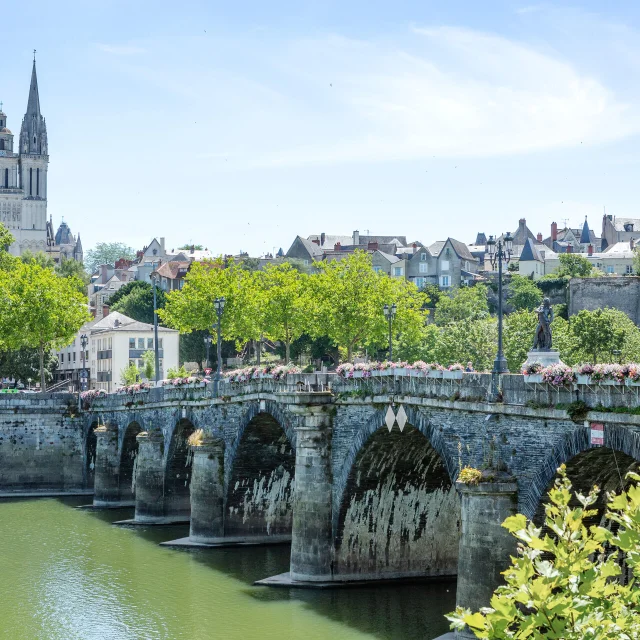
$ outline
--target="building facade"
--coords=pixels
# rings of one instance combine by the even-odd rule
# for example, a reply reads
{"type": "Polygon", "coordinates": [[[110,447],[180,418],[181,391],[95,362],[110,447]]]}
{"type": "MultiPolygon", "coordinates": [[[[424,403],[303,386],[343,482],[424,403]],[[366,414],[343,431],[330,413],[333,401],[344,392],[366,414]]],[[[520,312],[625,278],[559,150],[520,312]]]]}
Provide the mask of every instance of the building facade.
{"type": "Polygon", "coordinates": [[[49,159],[46,123],[40,108],[36,67],[34,58],[27,108],[22,122],[19,139],[15,142],[13,133],[8,127],[7,116],[0,107],[0,222],[8,228],[16,240],[10,247],[10,252],[15,255],[20,255],[27,249],[34,252],[47,250],[47,177],[49,159]]]}

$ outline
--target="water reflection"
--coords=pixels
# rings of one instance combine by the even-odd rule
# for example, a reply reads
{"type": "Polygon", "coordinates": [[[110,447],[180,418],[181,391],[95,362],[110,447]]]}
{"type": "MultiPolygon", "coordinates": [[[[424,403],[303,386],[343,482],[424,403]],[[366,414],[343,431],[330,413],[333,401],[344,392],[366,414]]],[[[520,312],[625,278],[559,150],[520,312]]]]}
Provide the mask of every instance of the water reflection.
{"type": "Polygon", "coordinates": [[[3,597],[0,603],[0,635],[15,640],[145,640],[276,639],[375,638],[399,640],[429,640],[448,630],[442,614],[455,606],[455,584],[451,582],[329,590],[276,589],[251,586],[254,580],[288,570],[289,546],[257,547],[209,550],[179,550],[157,546],[162,541],[187,535],[187,526],[122,528],[110,525],[112,521],[131,517],[131,510],[91,512],[72,509],[83,499],[25,501],[0,501],[0,587],[3,597]]]}

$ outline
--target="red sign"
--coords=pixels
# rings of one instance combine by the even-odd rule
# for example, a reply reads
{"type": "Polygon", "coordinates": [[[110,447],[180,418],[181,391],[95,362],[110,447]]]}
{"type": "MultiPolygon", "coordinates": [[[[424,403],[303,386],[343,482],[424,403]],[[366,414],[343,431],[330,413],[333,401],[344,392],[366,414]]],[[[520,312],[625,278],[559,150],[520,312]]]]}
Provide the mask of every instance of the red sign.
{"type": "Polygon", "coordinates": [[[604,445],[604,425],[600,423],[590,423],[590,437],[592,446],[600,446],[604,445]]]}

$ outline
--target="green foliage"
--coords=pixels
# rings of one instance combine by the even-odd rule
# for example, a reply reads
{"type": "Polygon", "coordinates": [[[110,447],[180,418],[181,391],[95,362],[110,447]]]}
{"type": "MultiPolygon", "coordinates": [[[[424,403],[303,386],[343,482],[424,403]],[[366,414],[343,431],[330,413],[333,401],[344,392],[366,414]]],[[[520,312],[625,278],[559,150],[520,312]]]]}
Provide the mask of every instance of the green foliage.
{"type": "Polygon", "coordinates": [[[570,278],[565,276],[559,276],[555,273],[545,275],[544,277],[534,282],[537,287],[546,295],[555,292],[559,289],[562,289],[566,287],[570,278]]]}
{"type": "Polygon", "coordinates": [[[130,247],[123,243],[115,242],[98,242],[94,248],[89,250],[84,257],[84,263],[87,270],[90,274],[94,273],[97,268],[103,264],[107,264],[114,265],[118,259],[123,258],[130,260],[135,259],[136,252],[130,247]]]}
{"type": "Polygon", "coordinates": [[[509,314],[505,319],[504,336],[504,352],[507,360],[509,371],[516,373],[520,373],[522,364],[526,361],[528,351],[530,351],[533,345],[534,334],[537,323],[537,318],[534,312],[527,310],[522,310],[509,314]]]}
{"type": "MultiPolygon", "coordinates": [[[[129,293],[120,297],[114,304],[110,298],[109,302],[110,310],[119,312],[138,321],[153,324],[154,320],[153,291],[153,286],[145,282],[140,282],[139,286],[132,288],[129,293]]],[[[162,289],[156,288],[157,309],[164,308],[166,301],[166,297],[165,293],[162,289]]],[[[121,288],[123,289],[133,283],[129,283],[121,288]]]]}
{"type": "Polygon", "coordinates": [[[579,254],[569,253],[559,254],[559,265],[555,270],[555,275],[559,277],[590,277],[592,270],[592,266],[588,259],[579,254]]]}
{"type": "Polygon", "coordinates": [[[140,371],[133,360],[128,366],[121,371],[121,384],[128,386],[134,384],[140,381],[140,371]]]}
{"type": "Polygon", "coordinates": [[[489,313],[489,309],[487,299],[487,288],[483,285],[479,285],[472,287],[462,287],[454,289],[451,293],[441,295],[435,306],[434,320],[437,325],[443,326],[453,322],[464,322],[471,321],[488,317],[489,313]]]}
{"type": "Polygon", "coordinates": [[[27,249],[21,252],[20,259],[24,264],[34,264],[43,268],[54,269],[55,264],[53,259],[43,251],[32,252],[31,250],[27,249]]]}
{"type": "MultiPolygon", "coordinates": [[[[521,514],[509,518],[502,524],[520,543],[519,551],[504,575],[506,584],[495,591],[488,608],[474,613],[467,609],[459,608],[447,617],[452,623],[452,628],[461,630],[467,625],[478,638],[504,639],[513,638],[580,640],[603,640],[640,638],[640,591],[634,581],[627,584],[617,578],[621,573],[617,555],[622,555],[637,581],[640,576],[640,488],[636,483],[625,492],[611,498],[608,504],[607,518],[621,526],[617,533],[600,526],[588,526],[588,520],[598,512],[592,508],[596,503],[599,492],[596,486],[586,497],[576,493],[575,498],[581,506],[572,508],[572,487],[563,465],[559,470],[560,475],[549,495],[550,502],[545,505],[545,523],[552,536],[544,534],[521,514]]],[[[640,476],[629,473],[630,478],[637,482],[640,476]]]]}
{"type": "Polygon", "coordinates": [[[15,240],[14,236],[10,233],[6,226],[0,223],[0,252],[7,252],[10,246],[15,240]]]}
{"type": "Polygon", "coordinates": [[[570,320],[571,333],[575,338],[575,344],[576,354],[579,358],[583,357],[593,363],[611,361],[611,350],[621,350],[625,341],[625,335],[635,327],[630,319],[621,311],[614,309],[606,308],[593,311],[582,310],[570,320]]]}
{"type": "MultiPolygon", "coordinates": [[[[180,335],[180,362],[196,362],[200,369],[206,368],[205,359],[206,361],[206,345],[204,341],[205,335],[209,332],[201,330],[195,330],[188,333],[184,333],[180,335]]],[[[215,361],[215,354],[216,344],[212,343],[210,349],[210,359],[215,361]]]]}
{"type": "Polygon", "coordinates": [[[152,287],[148,282],[135,280],[129,282],[125,284],[112,294],[109,299],[109,305],[112,306],[119,302],[123,298],[139,288],[144,289],[148,289],[152,287]]]}
{"type": "MultiPolygon", "coordinates": [[[[21,381],[26,385],[29,378],[33,381],[37,380],[40,375],[40,365],[39,350],[36,348],[22,348],[16,350],[0,351],[0,378],[4,377],[21,381]]],[[[48,384],[53,378],[53,374],[57,367],[58,361],[56,355],[52,352],[47,351],[44,355],[43,364],[45,380],[48,384]]]]}
{"type": "Polygon", "coordinates": [[[515,310],[521,310],[532,311],[536,309],[542,301],[543,295],[541,291],[530,278],[518,275],[513,275],[508,286],[508,301],[515,310]]]}
{"type": "Polygon", "coordinates": [[[639,246],[634,248],[633,257],[633,267],[635,275],[640,275],[640,250],[639,246]]]}
{"type": "Polygon", "coordinates": [[[457,362],[464,364],[470,361],[478,372],[490,369],[495,358],[497,345],[497,322],[495,318],[486,317],[469,321],[450,322],[446,327],[441,328],[439,339],[434,350],[434,360],[444,365],[448,365],[457,362]]]}
{"type": "Polygon", "coordinates": [[[167,379],[172,380],[176,378],[184,378],[189,376],[189,372],[185,368],[183,364],[180,368],[170,368],[167,372],[167,379]]]}
{"type": "Polygon", "coordinates": [[[142,359],[144,364],[142,372],[144,376],[147,380],[153,380],[155,377],[155,352],[152,350],[146,350],[142,355],[142,359]]]}
{"type": "Polygon", "coordinates": [[[178,246],[178,250],[183,251],[201,251],[204,249],[202,244],[185,244],[179,247],[178,246]]]}
{"type": "Polygon", "coordinates": [[[67,259],[61,258],[61,262],[55,266],[55,273],[61,277],[74,278],[81,282],[78,290],[84,295],[87,295],[87,285],[89,284],[90,278],[89,274],[86,272],[82,263],[72,259],[67,259]]]}
{"type": "Polygon", "coordinates": [[[51,350],[64,347],[72,341],[82,324],[90,319],[85,298],[78,290],[80,282],[75,278],[60,278],[50,268],[43,268],[34,263],[24,263],[17,261],[10,270],[0,270],[0,344],[0,348],[14,350],[25,348],[38,348],[40,357],[41,387],[45,388],[45,354],[51,350]]]}

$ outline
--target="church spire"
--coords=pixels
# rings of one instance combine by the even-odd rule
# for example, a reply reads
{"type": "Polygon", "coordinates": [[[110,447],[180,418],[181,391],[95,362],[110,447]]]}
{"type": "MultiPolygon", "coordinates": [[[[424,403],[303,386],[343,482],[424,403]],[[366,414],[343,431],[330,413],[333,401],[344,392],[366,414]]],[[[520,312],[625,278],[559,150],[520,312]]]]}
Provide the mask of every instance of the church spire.
{"type": "Polygon", "coordinates": [[[41,113],[40,108],[38,85],[36,69],[35,49],[28,100],[27,109],[22,124],[20,138],[20,151],[21,155],[48,155],[48,149],[46,125],[45,121],[41,113]]]}
{"type": "Polygon", "coordinates": [[[580,243],[583,244],[589,244],[591,241],[590,235],[590,231],[587,220],[587,216],[585,216],[585,221],[582,230],[580,239],[580,243]]]}

